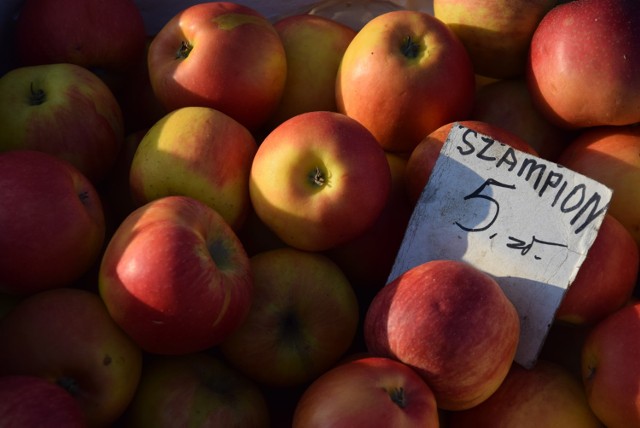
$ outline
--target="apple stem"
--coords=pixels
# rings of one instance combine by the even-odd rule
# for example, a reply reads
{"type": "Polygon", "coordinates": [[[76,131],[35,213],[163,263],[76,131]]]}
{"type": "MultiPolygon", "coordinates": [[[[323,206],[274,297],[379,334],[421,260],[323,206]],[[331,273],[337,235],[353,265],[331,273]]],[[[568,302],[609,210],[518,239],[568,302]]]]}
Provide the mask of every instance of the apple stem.
{"type": "Polygon", "coordinates": [[[406,57],[411,58],[416,58],[420,49],[419,44],[414,41],[411,36],[406,36],[403,40],[401,47],[402,54],[406,57]]]}
{"type": "Polygon", "coordinates": [[[193,47],[190,43],[186,41],[182,41],[179,49],[177,50],[176,55],[176,59],[184,59],[188,57],[193,47]]]}
{"type": "Polygon", "coordinates": [[[314,170],[310,173],[309,178],[312,183],[320,187],[324,186],[326,183],[326,179],[325,175],[322,170],[318,167],[316,166],[314,170]]]}
{"type": "Polygon", "coordinates": [[[32,105],[39,105],[43,104],[46,100],[46,96],[45,92],[41,89],[34,89],[34,84],[32,81],[30,84],[30,91],[29,104],[32,105]]]}
{"type": "Polygon", "coordinates": [[[79,386],[77,382],[73,378],[67,377],[62,377],[56,381],[56,383],[67,391],[73,396],[77,396],[78,392],[79,392],[79,386]]]}
{"type": "Polygon", "coordinates": [[[392,401],[393,402],[401,408],[405,408],[406,404],[406,398],[404,393],[404,389],[401,387],[396,387],[398,388],[394,388],[389,391],[389,395],[392,401]]]}

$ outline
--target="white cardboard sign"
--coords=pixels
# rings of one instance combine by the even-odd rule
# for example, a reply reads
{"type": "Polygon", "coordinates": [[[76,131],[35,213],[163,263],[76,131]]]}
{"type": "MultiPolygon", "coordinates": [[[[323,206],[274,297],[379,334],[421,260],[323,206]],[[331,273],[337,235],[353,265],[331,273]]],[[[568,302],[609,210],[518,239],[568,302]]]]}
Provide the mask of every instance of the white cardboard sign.
{"type": "Polygon", "coordinates": [[[515,360],[526,368],[534,365],[564,293],[573,280],[596,236],[611,199],[612,191],[604,185],[556,164],[517,150],[456,123],[451,130],[429,179],[414,210],[390,276],[389,282],[408,269],[430,260],[453,259],[466,261],[493,276],[519,312],[521,324],[521,334],[515,360]]]}

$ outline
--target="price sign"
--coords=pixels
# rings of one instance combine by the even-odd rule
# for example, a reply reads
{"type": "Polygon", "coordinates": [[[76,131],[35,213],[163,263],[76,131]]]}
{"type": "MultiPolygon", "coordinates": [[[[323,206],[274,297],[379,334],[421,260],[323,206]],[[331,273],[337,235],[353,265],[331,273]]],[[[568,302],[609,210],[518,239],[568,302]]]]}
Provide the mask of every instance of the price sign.
{"type": "Polygon", "coordinates": [[[604,185],[559,165],[520,151],[459,124],[455,124],[450,132],[430,177],[413,212],[390,276],[389,282],[409,269],[430,260],[451,259],[466,261],[494,277],[517,309],[520,317],[521,334],[515,360],[526,368],[534,366],[563,295],[574,279],[594,240],[610,202],[612,191],[604,185]]]}

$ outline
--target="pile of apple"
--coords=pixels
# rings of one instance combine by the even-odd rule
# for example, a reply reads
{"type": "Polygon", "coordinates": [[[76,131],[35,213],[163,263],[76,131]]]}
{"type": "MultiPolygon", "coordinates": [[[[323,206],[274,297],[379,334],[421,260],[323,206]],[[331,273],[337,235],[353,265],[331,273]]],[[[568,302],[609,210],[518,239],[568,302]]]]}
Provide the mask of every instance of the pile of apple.
{"type": "Polygon", "coordinates": [[[404,9],[382,13],[358,28],[315,14],[295,14],[273,20],[241,2],[193,2],[149,37],[138,5],[132,0],[24,0],[12,24],[12,62],[0,78],[0,427],[216,426],[233,427],[640,427],[640,303],[635,303],[640,257],[640,3],[634,0],[434,0],[432,12],[404,9]],[[452,125],[457,122],[501,142],[591,177],[613,189],[613,198],[592,247],[562,301],[535,366],[525,368],[514,361],[520,333],[519,315],[494,278],[478,267],[458,260],[431,260],[388,280],[411,216],[452,125]]]}

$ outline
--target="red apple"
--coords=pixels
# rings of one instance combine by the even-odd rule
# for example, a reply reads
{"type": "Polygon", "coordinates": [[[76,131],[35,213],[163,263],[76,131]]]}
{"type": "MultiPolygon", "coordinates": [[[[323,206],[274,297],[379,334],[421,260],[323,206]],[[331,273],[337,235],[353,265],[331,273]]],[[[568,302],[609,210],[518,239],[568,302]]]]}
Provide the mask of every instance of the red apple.
{"type": "Polygon", "coordinates": [[[512,427],[525,428],[558,427],[604,428],[589,407],[582,383],[567,370],[558,364],[543,360],[538,360],[535,366],[527,370],[515,362],[501,386],[486,400],[473,408],[449,413],[448,428],[505,428],[512,427]]]}
{"type": "Polygon", "coordinates": [[[304,113],[287,120],[270,132],[260,145],[254,158],[250,173],[249,190],[252,204],[259,218],[286,244],[303,250],[320,251],[334,247],[358,236],[371,226],[381,213],[389,195],[391,184],[390,169],[383,150],[368,130],[354,119],[336,112],[319,111],[304,113]]]}
{"type": "MultiPolygon", "coordinates": [[[[406,188],[410,202],[412,206],[416,204],[423,189],[426,185],[444,144],[454,123],[447,123],[424,137],[411,153],[408,160],[405,173],[406,188]]],[[[482,134],[502,143],[529,154],[537,155],[536,150],[519,136],[497,125],[475,120],[465,120],[456,122],[474,131],[474,138],[481,138],[477,134],[482,134]]]]}
{"type": "Polygon", "coordinates": [[[306,389],[297,404],[293,418],[293,428],[335,427],[409,427],[434,428],[439,427],[439,420],[435,397],[428,385],[416,372],[406,365],[388,358],[364,357],[338,365],[324,373],[306,389]]]}
{"type": "Polygon", "coordinates": [[[168,196],[153,201],[133,211],[118,227],[105,250],[99,272],[99,292],[115,322],[147,352],[162,354],[182,354],[204,350],[218,344],[240,325],[247,315],[252,299],[253,285],[248,256],[233,230],[215,210],[195,199],[182,196],[168,196]]]}
{"type": "Polygon", "coordinates": [[[460,410],[470,408],[482,402],[497,390],[507,374],[515,356],[520,330],[518,313],[495,280],[488,274],[462,261],[450,260],[432,260],[410,269],[383,287],[374,297],[368,308],[364,323],[364,337],[368,351],[374,356],[394,358],[414,368],[426,381],[433,391],[439,408],[447,410],[460,410]]]}
{"type": "Polygon", "coordinates": [[[468,52],[477,74],[500,79],[511,78],[524,75],[530,41],[540,21],[549,10],[558,3],[554,0],[433,0],[434,16],[449,26],[461,40],[468,52]]]}
{"type": "Polygon", "coordinates": [[[281,248],[257,254],[250,258],[255,290],[254,300],[245,322],[221,343],[220,348],[229,363],[251,379],[264,385],[283,387],[297,386],[312,380],[337,362],[351,345],[356,334],[359,318],[358,301],[349,281],[339,267],[324,255],[290,248],[281,248]]]}
{"type": "Polygon", "coordinates": [[[0,377],[0,426],[8,428],[12,427],[33,428],[48,426],[71,428],[86,428],[88,425],[79,403],[68,391],[52,382],[41,377],[29,375],[6,375],[0,377]]]}
{"type": "Polygon", "coordinates": [[[0,130],[0,151],[19,149],[33,149],[53,154],[70,162],[96,184],[103,179],[113,165],[124,139],[124,129],[122,112],[114,94],[98,76],[81,66],[70,64],[51,64],[16,68],[0,77],[0,130]]]}
{"type": "Polygon", "coordinates": [[[99,297],[95,293],[73,288],[61,288],[41,292],[26,298],[0,321],[0,341],[2,348],[0,355],[0,375],[35,375],[53,382],[65,388],[80,404],[89,426],[110,426],[120,417],[131,402],[139,381],[142,365],[142,354],[140,349],[113,321],[99,297]]]}
{"type": "Polygon", "coordinates": [[[345,51],[337,76],[336,95],[338,110],[363,124],[376,138],[385,150],[397,152],[410,152],[423,137],[442,125],[453,121],[466,119],[472,108],[475,90],[475,78],[473,68],[466,50],[458,38],[442,21],[424,12],[408,10],[400,10],[382,14],[372,19],[359,31],[345,51]]]}
{"type": "Polygon", "coordinates": [[[152,88],[157,97],[167,110],[190,106],[204,106],[217,109],[229,115],[253,131],[263,125],[275,109],[283,93],[287,70],[285,51],[281,40],[272,23],[257,11],[247,6],[230,2],[205,2],[188,6],[168,21],[156,35],[149,47],[148,64],[152,88]]]}
{"type": "Polygon", "coordinates": [[[593,179],[613,189],[613,194],[608,212],[624,225],[640,246],[640,205],[636,202],[640,200],[640,127],[633,125],[620,127],[611,126],[584,130],[565,148],[558,158],[558,162],[566,167],[593,179]]]}
{"type": "Polygon", "coordinates": [[[235,230],[239,229],[247,216],[250,208],[249,189],[249,175],[253,159],[258,147],[254,138],[248,129],[229,116],[213,108],[193,106],[180,108],[170,112],[152,126],[144,136],[137,148],[130,167],[130,187],[133,198],[140,205],[165,196],[176,195],[190,196],[203,202],[218,212],[235,230]]]}
{"type": "Polygon", "coordinates": [[[269,424],[269,410],[262,392],[257,385],[232,368],[222,360],[205,353],[193,353],[187,355],[159,357],[153,356],[145,362],[140,382],[133,401],[128,410],[125,422],[131,426],[156,428],[197,425],[203,427],[240,427],[267,428],[269,424]]]}
{"type": "Polygon", "coordinates": [[[544,16],[533,35],[530,46],[526,77],[534,104],[551,122],[566,128],[580,128],[604,125],[625,125],[640,122],[640,105],[636,102],[640,94],[640,58],[636,53],[640,40],[640,33],[636,30],[640,25],[640,3],[634,0],[583,0],[566,2],[555,7],[544,16]]]}
{"type": "Polygon", "coordinates": [[[488,123],[502,128],[522,138],[537,152],[539,157],[554,162],[575,134],[552,123],[533,105],[526,80],[523,78],[506,79],[495,81],[484,85],[478,89],[473,110],[470,117],[474,120],[488,123]]]}
{"type": "Polygon", "coordinates": [[[412,206],[407,197],[405,178],[407,159],[397,154],[391,153],[386,153],[391,172],[392,185],[387,202],[374,224],[363,233],[355,238],[328,251],[327,255],[339,265],[354,286],[362,286],[373,289],[377,289],[385,285],[391,270],[405,233],[406,228],[412,213],[412,206]]]}
{"type": "Polygon", "coordinates": [[[30,150],[14,150],[0,154],[0,246],[0,291],[5,293],[26,295],[47,289],[67,286],[82,276],[100,258],[105,238],[105,219],[101,202],[95,188],[85,176],[69,163],[49,154],[30,150]]]}
{"type": "Polygon", "coordinates": [[[356,33],[354,29],[331,19],[309,14],[295,14],[280,19],[273,23],[282,41],[285,50],[287,66],[287,74],[285,88],[277,108],[268,122],[270,129],[298,114],[313,111],[337,111],[335,95],[336,74],[344,52],[356,33]]]}
{"type": "Polygon", "coordinates": [[[594,324],[623,306],[631,299],[638,277],[640,258],[638,246],[628,230],[610,214],[606,214],[602,222],[596,238],[590,248],[585,259],[581,265],[576,277],[567,290],[556,312],[555,319],[575,324],[594,324]]]}
{"type": "Polygon", "coordinates": [[[620,309],[598,323],[586,338],[582,354],[582,375],[589,405],[599,419],[609,428],[640,426],[640,303],[634,303],[620,309]]]}
{"type": "Polygon", "coordinates": [[[100,68],[120,71],[128,68],[138,60],[144,53],[146,33],[142,16],[135,0],[24,0],[17,17],[14,42],[18,56],[24,65],[33,65],[59,63],[70,63],[89,68],[100,68]]]}

